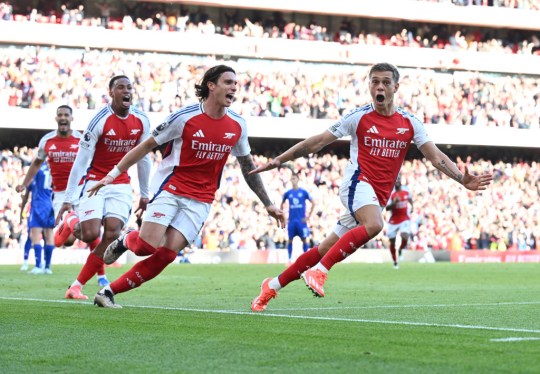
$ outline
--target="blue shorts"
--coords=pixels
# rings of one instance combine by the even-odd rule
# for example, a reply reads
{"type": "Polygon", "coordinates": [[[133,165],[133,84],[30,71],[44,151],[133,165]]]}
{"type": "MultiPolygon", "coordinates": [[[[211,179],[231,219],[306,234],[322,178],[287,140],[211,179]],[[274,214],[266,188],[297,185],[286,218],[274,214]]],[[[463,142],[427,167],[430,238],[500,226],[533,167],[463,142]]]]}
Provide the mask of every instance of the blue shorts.
{"type": "Polygon", "coordinates": [[[310,231],[308,227],[306,222],[300,221],[289,221],[287,228],[288,228],[288,238],[291,239],[297,236],[303,239],[307,238],[310,235],[310,231]]]}
{"type": "Polygon", "coordinates": [[[44,211],[37,209],[31,210],[30,215],[28,219],[28,226],[31,230],[31,228],[54,228],[55,224],[54,210],[51,205],[50,209],[44,211]]]}

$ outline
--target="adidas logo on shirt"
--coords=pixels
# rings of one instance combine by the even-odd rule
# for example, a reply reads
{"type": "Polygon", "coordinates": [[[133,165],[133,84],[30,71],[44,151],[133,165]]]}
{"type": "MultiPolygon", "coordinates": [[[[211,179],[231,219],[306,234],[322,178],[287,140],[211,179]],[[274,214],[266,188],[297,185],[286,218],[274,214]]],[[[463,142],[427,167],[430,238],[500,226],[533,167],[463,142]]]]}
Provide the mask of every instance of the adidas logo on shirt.
{"type": "Polygon", "coordinates": [[[198,130],[193,136],[193,137],[197,137],[201,138],[205,137],[204,132],[203,134],[202,130],[198,130]]]}
{"type": "Polygon", "coordinates": [[[114,130],[112,129],[111,129],[105,134],[108,136],[116,136],[116,134],[114,130]]]}
{"type": "Polygon", "coordinates": [[[370,129],[367,130],[368,133],[373,133],[378,134],[379,132],[377,128],[375,128],[377,127],[373,125],[370,129]]]}
{"type": "Polygon", "coordinates": [[[50,146],[52,147],[48,148],[51,150],[56,150],[57,148],[54,144],[50,146]]]}

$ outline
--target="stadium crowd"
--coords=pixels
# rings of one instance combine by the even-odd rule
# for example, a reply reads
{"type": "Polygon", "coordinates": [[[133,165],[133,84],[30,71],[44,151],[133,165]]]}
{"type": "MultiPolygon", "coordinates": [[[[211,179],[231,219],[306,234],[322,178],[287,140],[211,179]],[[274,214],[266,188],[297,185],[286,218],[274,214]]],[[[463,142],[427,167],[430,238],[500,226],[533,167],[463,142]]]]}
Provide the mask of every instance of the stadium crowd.
{"type": "MultiPolygon", "coordinates": [[[[100,27],[118,30],[134,29],[153,30],[211,35],[218,34],[235,37],[275,38],[335,42],[343,44],[360,44],[396,46],[489,52],[494,53],[540,54],[540,33],[516,30],[506,33],[494,33],[495,30],[431,23],[380,21],[384,25],[374,30],[366,30],[362,21],[346,18],[333,22],[333,27],[327,26],[313,17],[307,24],[286,19],[284,13],[253,11],[249,12],[232,9],[225,11],[221,19],[216,19],[202,7],[189,6],[182,4],[166,4],[140,2],[129,6],[124,2],[121,7],[98,2],[94,4],[99,13],[87,17],[85,7],[78,2],[62,4],[59,10],[56,1],[43,1],[35,8],[14,9],[9,3],[0,3],[0,19],[24,22],[54,23],[100,27]]],[[[538,3],[534,1],[519,1],[503,0],[490,3],[494,6],[538,10],[538,3]]],[[[487,1],[461,0],[453,2],[457,5],[489,5],[487,1]]]]}
{"type": "MultiPolygon", "coordinates": [[[[490,188],[481,194],[471,193],[463,188],[456,188],[452,181],[439,173],[436,169],[417,160],[405,161],[401,174],[413,194],[414,208],[412,215],[413,236],[409,248],[419,250],[438,250],[487,249],[496,251],[540,249],[540,164],[521,162],[510,163],[464,160],[472,171],[493,170],[496,178],[490,188]]],[[[242,179],[241,172],[235,159],[231,158],[225,168],[211,215],[193,247],[211,250],[285,248],[287,241],[286,231],[279,229],[266,213],[242,179]]],[[[300,184],[312,194],[317,210],[311,217],[309,223],[312,233],[312,241],[317,244],[333,227],[340,214],[341,205],[338,198],[338,188],[347,159],[330,154],[321,154],[298,160],[262,176],[273,201],[280,202],[283,193],[289,188],[292,170],[298,172],[300,184]]],[[[0,248],[19,249],[19,241],[26,231],[26,220],[19,221],[21,195],[15,192],[15,187],[23,177],[37,150],[23,147],[0,151],[0,248]]],[[[367,248],[386,248],[388,244],[384,232],[367,244],[367,248]]],[[[257,163],[266,163],[267,156],[257,155],[255,159],[257,163]]],[[[154,166],[159,162],[161,154],[157,153],[153,160],[154,166]]],[[[136,227],[137,223],[132,216],[129,226],[136,227]]]]}
{"type": "MultiPolygon", "coordinates": [[[[131,77],[135,88],[135,105],[148,112],[170,112],[184,104],[195,101],[192,88],[199,79],[205,67],[216,63],[215,58],[147,53],[74,49],[61,49],[32,46],[21,47],[3,46],[0,50],[0,107],[10,106],[37,109],[67,104],[77,109],[95,109],[106,103],[107,96],[103,88],[110,77],[122,72],[131,77]]],[[[494,126],[538,129],[540,125],[540,78],[531,76],[514,76],[465,72],[439,72],[434,70],[402,68],[401,84],[397,96],[397,104],[414,113],[426,123],[481,126],[494,126]]],[[[286,62],[273,62],[254,60],[239,60],[235,65],[240,86],[233,109],[240,114],[247,116],[271,116],[275,117],[296,116],[303,118],[334,119],[369,100],[366,83],[367,66],[286,62]]]]}
{"type": "MultiPolygon", "coordinates": [[[[304,25],[285,19],[281,12],[254,12],[248,16],[235,10],[226,10],[218,21],[201,7],[143,2],[94,3],[100,12],[91,14],[77,1],[67,2],[58,9],[58,1],[39,1],[36,8],[20,9],[7,2],[0,2],[0,21],[56,23],[122,29],[133,28],[199,34],[221,34],[233,37],[278,38],[360,44],[528,54],[539,53],[540,43],[537,33],[512,31],[505,34],[499,31],[459,26],[381,21],[381,30],[363,30],[358,19],[335,19],[331,29],[314,19],[304,25]]],[[[0,47],[0,109],[7,106],[38,109],[67,104],[76,109],[97,109],[108,101],[104,88],[112,75],[123,73],[132,78],[135,90],[134,104],[148,112],[169,112],[198,99],[192,96],[194,84],[199,81],[205,68],[216,63],[216,58],[87,49],[5,45],[0,47]]],[[[435,169],[417,161],[407,161],[403,167],[403,177],[413,192],[414,201],[411,249],[540,249],[540,168],[538,163],[476,161],[470,165],[474,172],[483,169],[495,170],[496,178],[491,187],[482,194],[474,195],[455,187],[435,169]]],[[[402,80],[396,99],[397,104],[416,114],[427,124],[512,127],[526,129],[540,129],[540,79],[536,76],[511,76],[483,73],[401,68],[402,80]]],[[[255,116],[336,119],[354,107],[369,101],[365,83],[368,66],[339,65],[239,59],[234,65],[241,86],[232,109],[245,116],[255,116]]],[[[285,248],[287,240],[286,232],[275,227],[242,180],[235,161],[227,164],[212,214],[195,245],[207,249],[285,248]]],[[[300,172],[301,184],[314,195],[318,212],[311,217],[312,241],[319,242],[334,225],[340,211],[337,190],[346,160],[327,154],[294,161],[293,169],[300,172]]],[[[0,151],[0,248],[17,248],[26,228],[26,220],[20,221],[20,196],[14,190],[35,154],[35,149],[24,147],[0,151]]],[[[534,0],[454,0],[455,5],[495,6],[539,10],[539,2],[534,0]]],[[[283,168],[263,176],[275,201],[280,201],[282,193],[289,187],[291,169],[283,168]]],[[[382,234],[367,245],[378,249],[388,244],[382,234]]],[[[265,156],[258,155],[257,162],[265,162],[265,156]]],[[[159,153],[153,163],[159,162],[159,153]]]]}

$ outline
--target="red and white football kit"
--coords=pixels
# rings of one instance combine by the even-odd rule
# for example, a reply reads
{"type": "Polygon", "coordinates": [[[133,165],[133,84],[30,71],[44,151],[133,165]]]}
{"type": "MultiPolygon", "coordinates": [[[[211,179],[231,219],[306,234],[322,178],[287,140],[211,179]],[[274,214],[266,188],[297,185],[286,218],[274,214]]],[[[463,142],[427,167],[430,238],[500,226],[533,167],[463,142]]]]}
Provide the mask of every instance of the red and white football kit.
{"type": "Polygon", "coordinates": [[[78,151],[81,134],[77,131],[73,131],[71,135],[67,137],[60,137],[56,130],[48,133],[43,136],[40,141],[38,147],[37,159],[42,160],[47,160],[51,174],[53,194],[53,206],[56,217],[64,200],[65,190],[67,185],[69,174],[71,170],[78,151]]]}
{"type": "Polygon", "coordinates": [[[398,231],[402,233],[406,233],[410,234],[410,218],[408,209],[409,205],[409,200],[411,199],[411,195],[409,191],[402,189],[398,191],[394,191],[391,196],[389,202],[393,201],[394,199],[399,198],[399,200],[396,204],[392,209],[387,230],[387,236],[391,239],[396,238],[398,231]]]}
{"type": "Polygon", "coordinates": [[[144,220],[175,228],[182,233],[188,242],[192,242],[204,224],[218,188],[224,166],[230,153],[234,156],[244,156],[249,154],[251,150],[248,141],[246,122],[243,118],[230,110],[220,119],[213,119],[204,112],[203,103],[183,107],[166,118],[164,123],[155,128],[152,135],[158,144],[167,146],[162,161],[152,179],[151,188],[155,195],[145,213],[144,220]]]}
{"type": "Polygon", "coordinates": [[[411,114],[398,107],[392,116],[384,116],[376,112],[372,104],[368,104],[349,113],[328,129],[335,137],[340,138],[350,135],[350,160],[343,177],[340,189],[340,200],[348,212],[341,216],[334,230],[340,237],[350,229],[358,225],[354,217],[354,212],[365,205],[377,205],[383,208],[387,203],[411,141],[419,148],[430,140],[421,121],[411,114]]]}
{"type": "MultiPolygon", "coordinates": [[[[122,118],[115,114],[110,106],[105,106],[93,118],[84,133],[80,142],[80,149],[70,175],[66,192],[65,200],[70,203],[73,198],[74,187],[86,169],[85,181],[78,210],[80,221],[111,216],[119,218],[126,223],[129,217],[133,200],[129,177],[127,171],[121,174],[109,185],[101,189],[96,195],[89,198],[85,191],[107,175],[110,170],[133,148],[147,138],[150,133],[150,124],[146,114],[131,106],[128,116],[122,118]]],[[[148,197],[148,185],[150,169],[150,160],[148,155],[137,163],[141,197],[148,197]]]]}

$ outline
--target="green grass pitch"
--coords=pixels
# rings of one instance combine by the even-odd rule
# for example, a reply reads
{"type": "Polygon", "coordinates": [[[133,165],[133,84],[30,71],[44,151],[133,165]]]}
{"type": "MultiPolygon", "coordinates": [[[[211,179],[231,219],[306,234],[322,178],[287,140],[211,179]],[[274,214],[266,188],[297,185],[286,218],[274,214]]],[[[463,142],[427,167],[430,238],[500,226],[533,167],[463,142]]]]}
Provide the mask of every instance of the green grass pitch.
{"type": "MultiPolygon", "coordinates": [[[[282,271],[284,265],[170,265],[160,276],[138,289],[117,296],[116,300],[124,309],[104,309],[93,306],[91,301],[98,288],[95,277],[83,290],[91,298],[86,302],[63,300],[65,291],[80,269],[80,265],[59,265],[53,267],[54,275],[32,275],[20,272],[18,266],[0,266],[0,373],[519,373],[540,373],[540,264],[429,264],[403,263],[398,271],[389,264],[340,264],[333,269],[325,286],[326,298],[315,299],[300,280],[283,289],[264,313],[251,313],[250,301],[258,294],[261,281],[282,271]]],[[[109,279],[114,279],[128,269],[124,268],[107,268],[109,279]]]]}

